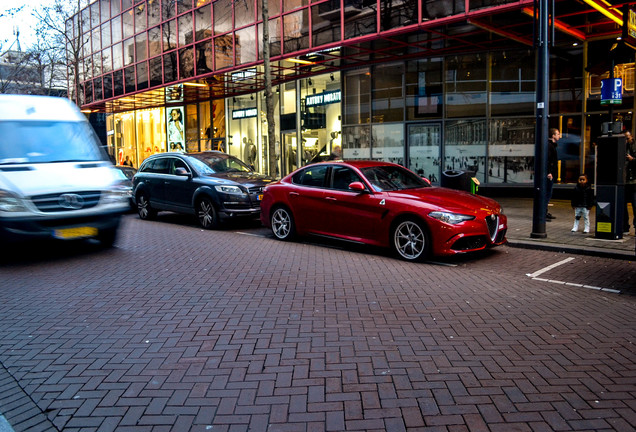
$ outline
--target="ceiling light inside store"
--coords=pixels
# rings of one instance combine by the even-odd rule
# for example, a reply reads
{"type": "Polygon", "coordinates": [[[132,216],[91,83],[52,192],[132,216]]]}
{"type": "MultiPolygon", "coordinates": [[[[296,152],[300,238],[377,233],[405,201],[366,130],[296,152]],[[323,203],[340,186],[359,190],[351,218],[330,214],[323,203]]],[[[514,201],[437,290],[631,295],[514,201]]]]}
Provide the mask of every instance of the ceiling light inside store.
{"type": "Polygon", "coordinates": [[[207,84],[192,82],[187,82],[182,84],[186,86],[199,87],[208,87],[208,85],[207,84]]]}
{"type": "Polygon", "coordinates": [[[287,59],[287,61],[294,63],[296,63],[306,65],[312,65],[316,63],[307,60],[303,60],[294,58],[287,59]]]}

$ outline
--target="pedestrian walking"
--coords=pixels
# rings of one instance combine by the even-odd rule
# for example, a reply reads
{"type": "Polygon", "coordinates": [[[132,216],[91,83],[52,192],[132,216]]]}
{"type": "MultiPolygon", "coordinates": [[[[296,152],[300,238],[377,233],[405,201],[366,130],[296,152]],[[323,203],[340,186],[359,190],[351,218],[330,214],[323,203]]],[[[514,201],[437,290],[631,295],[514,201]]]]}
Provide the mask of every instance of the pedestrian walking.
{"type": "Polygon", "coordinates": [[[584,224],[584,233],[589,233],[590,227],[590,217],[589,219],[590,210],[594,205],[595,202],[593,189],[589,183],[586,174],[581,174],[578,179],[578,181],[574,188],[571,200],[572,207],[575,211],[575,219],[571,232],[578,232],[580,218],[583,218],[584,224]]]}
{"type": "Polygon", "coordinates": [[[553,186],[554,182],[558,179],[558,164],[557,143],[561,136],[559,129],[555,128],[550,128],[549,131],[548,145],[547,160],[548,163],[547,170],[546,205],[546,221],[550,221],[557,218],[547,211],[547,207],[552,196],[553,186]]]}

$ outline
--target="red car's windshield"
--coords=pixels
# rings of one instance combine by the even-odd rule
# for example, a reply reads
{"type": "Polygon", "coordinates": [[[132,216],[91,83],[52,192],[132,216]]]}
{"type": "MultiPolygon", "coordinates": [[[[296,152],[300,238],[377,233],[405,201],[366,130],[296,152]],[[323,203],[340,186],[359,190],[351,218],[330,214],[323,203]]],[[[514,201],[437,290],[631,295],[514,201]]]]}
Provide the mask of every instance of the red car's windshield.
{"type": "Polygon", "coordinates": [[[421,178],[412,172],[402,167],[398,166],[386,165],[388,166],[377,166],[364,168],[360,169],[376,191],[385,191],[409,189],[427,187],[431,186],[421,178]]]}

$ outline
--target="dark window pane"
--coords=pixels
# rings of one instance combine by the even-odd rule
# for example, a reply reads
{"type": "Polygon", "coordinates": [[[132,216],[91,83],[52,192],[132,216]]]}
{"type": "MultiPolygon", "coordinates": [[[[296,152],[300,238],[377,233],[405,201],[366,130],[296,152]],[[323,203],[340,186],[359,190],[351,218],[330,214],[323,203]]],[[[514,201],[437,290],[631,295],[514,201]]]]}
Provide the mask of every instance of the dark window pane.
{"type": "Polygon", "coordinates": [[[135,68],[133,67],[129,67],[125,68],[125,92],[127,93],[131,93],[135,91],[136,90],[135,83],[135,68]]]}
{"type": "Polygon", "coordinates": [[[193,48],[187,48],[179,51],[179,61],[180,79],[193,77],[194,75],[194,57],[193,48]]]}

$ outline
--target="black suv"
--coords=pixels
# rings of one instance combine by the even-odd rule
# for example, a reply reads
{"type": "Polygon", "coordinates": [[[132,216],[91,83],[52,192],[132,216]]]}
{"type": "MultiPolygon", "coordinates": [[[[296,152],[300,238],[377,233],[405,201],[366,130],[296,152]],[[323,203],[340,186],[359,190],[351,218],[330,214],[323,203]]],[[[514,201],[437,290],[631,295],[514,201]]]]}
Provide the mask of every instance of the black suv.
{"type": "Polygon", "coordinates": [[[257,173],[239,159],[225,153],[216,151],[208,151],[196,153],[163,153],[150,156],[142,164],[133,179],[133,193],[140,218],[145,220],[154,218],[158,211],[169,211],[196,215],[201,226],[206,229],[217,228],[223,219],[235,217],[258,217],[260,213],[260,204],[263,188],[274,179],[257,173]]]}

